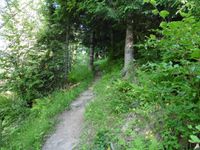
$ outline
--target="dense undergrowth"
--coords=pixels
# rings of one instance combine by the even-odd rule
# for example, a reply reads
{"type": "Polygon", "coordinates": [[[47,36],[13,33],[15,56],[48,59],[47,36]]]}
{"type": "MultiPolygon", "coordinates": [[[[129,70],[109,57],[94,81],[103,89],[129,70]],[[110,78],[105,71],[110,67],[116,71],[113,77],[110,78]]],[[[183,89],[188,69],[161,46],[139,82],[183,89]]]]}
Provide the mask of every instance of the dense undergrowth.
{"type": "Polygon", "coordinates": [[[164,22],[161,23],[161,28],[155,35],[151,35],[145,43],[138,45],[139,52],[143,54],[145,61],[140,64],[134,65],[134,80],[131,76],[131,81],[120,78],[120,63],[106,64],[101,64],[103,70],[107,70],[102,78],[94,87],[97,96],[95,100],[88,106],[85,114],[86,118],[86,128],[79,148],[85,150],[92,149],[103,150],[112,149],[112,147],[117,150],[125,149],[128,150],[158,150],[162,149],[173,150],[191,150],[200,143],[199,135],[200,133],[200,120],[199,116],[200,112],[200,80],[199,76],[200,72],[199,59],[200,55],[199,50],[199,32],[200,22],[193,17],[188,17],[180,21],[175,21],[170,23],[164,22]],[[156,38],[157,34],[162,34],[162,38],[156,38]],[[152,55],[151,59],[148,58],[150,52],[152,55]]]}
{"type": "Polygon", "coordinates": [[[82,57],[90,46],[90,68],[93,68],[93,60],[109,56],[108,60],[100,60],[95,63],[97,71],[101,71],[104,75],[94,86],[96,97],[87,108],[85,115],[86,121],[85,128],[79,148],[85,150],[188,150],[192,150],[200,145],[200,37],[199,0],[179,0],[175,1],[153,0],[141,0],[95,1],[91,0],[79,1],[49,0],[41,1],[40,5],[35,11],[41,10],[41,22],[44,26],[39,27],[35,20],[22,11],[24,7],[20,7],[24,1],[14,0],[9,3],[9,9],[4,12],[3,19],[7,22],[2,34],[9,43],[8,49],[0,54],[0,89],[3,93],[0,97],[0,145],[2,150],[40,150],[46,134],[51,131],[56,120],[55,116],[68,107],[71,101],[87,87],[92,78],[92,74],[85,64],[89,61],[82,57]],[[127,78],[123,80],[121,70],[125,72],[127,78]],[[124,63],[118,59],[123,57],[125,53],[124,63]],[[79,55],[78,66],[74,65],[79,55]],[[60,91],[60,87],[67,87],[60,91]],[[20,33],[24,33],[23,37],[20,33]]]}
{"type": "Polygon", "coordinates": [[[119,62],[112,63],[108,65],[105,61],[99,62],[97,63],[101,63],[99,68],[103,69],[104,74],[102,78],[94,86],[94,90],[96,94],[95,100],[91,102],[89,106],[87,107],[85,115],[86,119],[85,129],[83,134],[81,143],[78,149],[89,150],[87,149],[103,150],[113,148],[115,149],[140,150],[146,149],[151,150],[160,149],[157,139],[153,135],[153,131],[150,130],[148,122],[144,116],[140,116],[138,111],[138,117],[136,114],[136,110],[141,111],[141,115],[147,111],[142,109],[141,104],[138,100],[133,97],[134,93],[135,86],[136,85],[122,79],[121,78],[121,69],[122,67],[119,62]],[[141,133],[137,132],[141,131],[141,133]],[[143,127],[139,126],[142,125],[143,127]]]}
{"type": "Polygon", "coordinates": [[[159,64],[153,69],[148,68],[149,64],[137,69],[137,83],[132,83],[128,81],[121,79],[119,67],[113,66],[114,69],[105,74],[100,81],[95,84],[94,88],[96,95],[96,99],[87,107],[85,115],[86,119],[85,131],[82,136],[82,141],[79,148],[85,150],[91,149],[100,150],[106,150],[112,147],[117,150],[125,149],[128,150],[155,150],[166,149],[170,150],[179,149],[191,149],[195,144],[188,143],[193,132],[197,137],[198,133],[198,127],[195,129],[199,122],[200,106],[193,93],[199,90],[188,86],[187,82],[179,77],[175,78],[172,82],[170,76],[178,70],[177,66],[171,66],[173,65],[162,63],[164,64],[159,64]],[[187,90],[179,88],[178,94],[176,89],[180,84],[182,88],[187,86],[187,90]],[[194,102],[193,103],[191,98],[192,94],[194,102]]]}
{"type": "Polygon", "coordinates": [[[2,117],[1,136],[1,150],[12,150],[10,149],[17,150],[40,150],[43,143],[46,135],[52,130],[56,122],[56,115],[60,113],[64,110],[69,108],[70,103],[83,91],[88,87],[92,80],[92,75],[87,66],[83,65],[79,66],[76,66],[70,74],[70,80],[73,84],[65,89],[58,90],[46,97],[34,100],[33,107],[31,108],[26,107],[24,100],[19,99],[15,96],[10,97],[2,96],[0,98],[0,112],[2,117]],[[81,73],[84,81],[78,78],[81,73]],[[84,74],[82,74],[83,70],[84,74]]]}

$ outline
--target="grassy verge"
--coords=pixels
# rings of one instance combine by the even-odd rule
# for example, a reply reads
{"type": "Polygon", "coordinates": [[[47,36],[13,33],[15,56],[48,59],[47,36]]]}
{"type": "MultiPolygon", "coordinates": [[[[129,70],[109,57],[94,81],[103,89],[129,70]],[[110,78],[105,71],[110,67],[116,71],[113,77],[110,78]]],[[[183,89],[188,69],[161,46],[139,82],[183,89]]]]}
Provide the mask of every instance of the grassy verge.
{"type": "Polygon", "coordinates": [[[153,150],[159,150],[160,147],[153,132],[149,126],[148,120],[145,121],[145,115],[150,109],[150,105],[148,110],[147,107],[139,107],[138,101],[133,96],[134,84],[130,82],[121,79],[121,68],[119,63],[113,63],[110,65],[105,65],[103,61],[102,62],[98,62],[102,70],[104,70],[104,74],[102,78],[94,85],[94,90],[96,94],[95,100],[90,103],[86,109],[85,118],[86,119],[84,131],[82,135],[80,144],[78,148],[81,150],[107,150],[112,148],[112,147],[116,150],[122,150],[120,149],[129,150],[146,150],[144,149],[153,150]],[[109,68],[103,66],[110,66],[109,68]]]}
{"type": "Polygon", "coordinates": [[[89,83],[90,83],[90,80],[88,80],[83,82],[78,86],[74,88],[67,91],[62,91],[56,92],[50,96],[43,99],[38,100],[34,106],[31,110],[30,116],[28,117],[18,129],[18,130],[13,133],[1,149],[4,150],[35,150],[40,150],[45,136],[54,126],[56,121],[55,116],[67,108],[69,108],[70,103],[82,92],[87,88],[89,83]]]}
{"type": "Polygon", "coordinates": [[[79,80],[78,78],[80,67],[79,69],[75,68],[73,72],[69,76],[74,79],[72,81],[76,86],[69,87],[68,89],[56,91],[48,96],[40,99],[36,99],[32,108],[24,108],[23,104],[19,101],[15,102],[15,100],[9,100],[7,99],[3,100],[3,96],[0,102],[2,102],[1,107],[3,111],[0,111],[4,116],[2,126],[3,124],[3,128],[2,135],[3,139],[1,145],[1,150],[40,150],[45,139],[46,135],[53,131],[56,121],[56,116],[66,109],[69,109],[70,103],[78,97],[78,95],[86,89],[92,81],[92,76],[85,66],[84,79],[79,80]]]}
{"type": "Polygon", "coordinates": [[[198,92],[193,85],[184,82],[185,75],[174,76],[174,72],[178,71],[177,66],[165,65],[167,64],[154,64],[151,70],[152,64],[149,64],[137,67],[135,74],[136,81],[133,82],[122,79],[120,75],[120,71],[119,64],[112,63],[115,65],[106,64],[101,64],[101,68],[105,70],[104,76],[95,84],[94,89],[96,95],[96,99],[90,103],[86,110],[85,116],[86,120],[84,132],[82,136],[82,140],[79,146],[79,149],[84,150],[107,150],[112,148],[113,146],[115,150],[161,150],[165,149],[170,150],[181,150],[185,149],[190,150],[194,149],[196,143],[198,143],[199,129],[199,118],[200,106],[199,99],[198,92]],[[111,68],[107,68],[108,65],[111,68]],[[192,93],[195,95],[192,97],[192,93]]]}

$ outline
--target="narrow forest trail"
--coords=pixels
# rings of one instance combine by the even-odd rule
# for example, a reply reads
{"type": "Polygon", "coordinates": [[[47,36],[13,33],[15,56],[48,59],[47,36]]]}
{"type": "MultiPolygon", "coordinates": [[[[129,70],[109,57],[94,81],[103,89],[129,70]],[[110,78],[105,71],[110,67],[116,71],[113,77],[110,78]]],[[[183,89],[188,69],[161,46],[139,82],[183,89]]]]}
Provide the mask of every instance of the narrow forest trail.
{"type": "MultiPolygon", "coordinates": [[[[84,113],[85,107],[88,102],[94,98],[94,94],[92,90],[92,85],[89,89],[84,92],[70,105],[71,109],[64,112],[59,116],[59,122],[54,133],[47,139],[42,149],[43,150],[72,150],[78,143],[81,132],[83,126],[84,118],[84,113]]],[[[97,79],[96,77],[95,82],[97,79]]]]}

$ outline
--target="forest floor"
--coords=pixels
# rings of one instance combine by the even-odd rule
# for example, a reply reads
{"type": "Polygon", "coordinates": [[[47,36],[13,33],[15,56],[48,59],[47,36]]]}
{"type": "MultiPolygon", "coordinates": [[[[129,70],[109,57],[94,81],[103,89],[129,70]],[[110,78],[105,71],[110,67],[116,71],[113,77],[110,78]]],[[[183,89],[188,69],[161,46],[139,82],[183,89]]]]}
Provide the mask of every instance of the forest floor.
{"type": "MultiPolygon", "coordinates": [[[[59,122],[57,125],[55,130],[53,134],[48,137],[42,149],[45,150],[70,150],[74,149],[77,145],[79,141],[79,137],[80,137],[84,122],[84,114],[85,108],[87,103],[94,98],[94,94],[91,86],[89,89],[84,92],[70,105],[71,109],[64,112],[58,117],[59,122]]],[[[96,82],[97,79],[98,81],[98,77],[96,77],[94,82],[96,82]]]]}

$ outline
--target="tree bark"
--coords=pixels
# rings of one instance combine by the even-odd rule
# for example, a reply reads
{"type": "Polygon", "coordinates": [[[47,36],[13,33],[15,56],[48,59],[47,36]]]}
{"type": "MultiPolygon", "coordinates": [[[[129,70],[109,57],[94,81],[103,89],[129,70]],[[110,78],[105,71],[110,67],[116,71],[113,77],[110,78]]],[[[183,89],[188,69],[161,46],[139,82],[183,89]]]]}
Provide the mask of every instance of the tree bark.
{"type": "Polygon", "coordinates": [[[133,28],[132,23],[128,22],[127,24],[126,35],[125,45],[124,56],[124,62],[123,75],[125,78],[129,76],[130,76],[131,68],[131,64],[134,58],[134,51],[133,44],[134,46],[133,33],[133,28]]]}
{"type": "Polygon", "coordinates": [[[94,69],[94,49],[95,47],[94,36],[95,35],[94,31],[92,31],[90,39],[90,64],[89,65],[91,70],[93,71],[94,69]]]}

